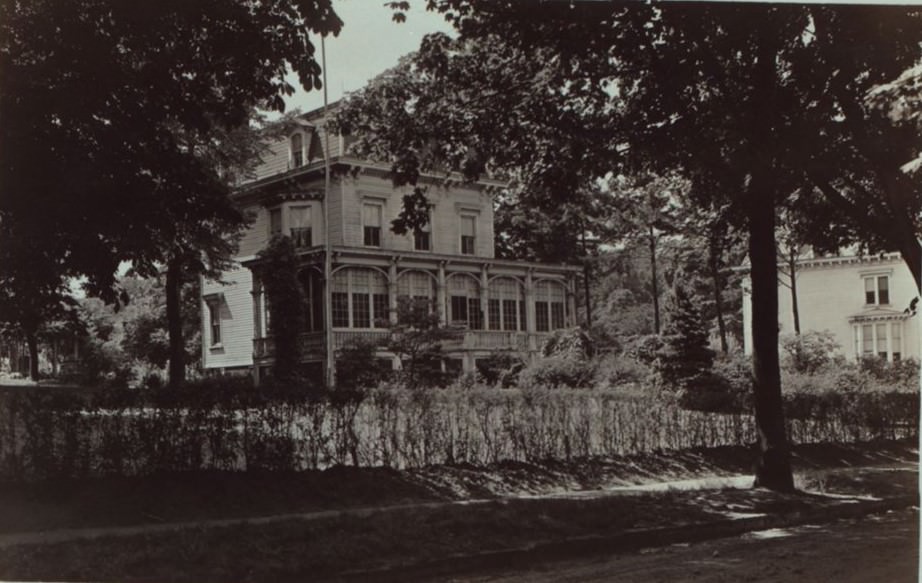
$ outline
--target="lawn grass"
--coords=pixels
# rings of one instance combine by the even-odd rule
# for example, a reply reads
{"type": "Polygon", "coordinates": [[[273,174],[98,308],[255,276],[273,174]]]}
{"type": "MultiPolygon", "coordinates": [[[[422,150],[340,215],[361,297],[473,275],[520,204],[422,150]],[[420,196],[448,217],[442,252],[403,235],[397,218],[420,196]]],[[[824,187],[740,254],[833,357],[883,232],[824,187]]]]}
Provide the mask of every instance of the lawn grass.
{"type": "MultiPolygon", "coordinates": [[[[373,507],[391,507],[371,512],[350,512],[304,519],[281,518],[268,522],[182,528],[124,536],[108,536],[68,542],[5,546],[0,549],[0,580],[145,581],[273,581],[322,579],[346,572],[385,568],[468,553],[503,550],[578,537],[594,537],[636,529],[704,522],[736,513],[768,514],[813,509],[841,502],[807,493],[782,495],[761,490],[671,491],[639,495],[575,498],[498,498],[515,493],[543,493],[718,474],[746,473],[752,454],[747,448],[721,448],[608,459],[503,463],[484,468],[465,466],[439,466],[410,471],[337,467],[321,472],[243,474],[220,472],[0,485],[0,534],[79,527],[157,524],[373,507]],[[425,503],[473,498],[481,501],[446,505],[425,503]]],[[[801,483],[806,490],[853,494],[905,495],[919,491],[915,471],[838,472],[834,469],[918,461],[917,443],[909,441],[851,445],[814,445],[795,448],[794,465],[805,473],[801,483]]]]}
{"type": "MultiPolygon", "coordinates": [[[[762,490],[729,490],[673,491],[594,498],[506,499],[473,503],[395,508],[369,514],[352,513],[309,520],[283,519],[270,523],[178,529],[174,531],[123,537],[107,537],[63,543],[0,548],[0,578],[7,580],[136,581],[183,582],[322,580],[344,574],[406,566],[459,555],[522,548],[537,544],[586,537],[603,537],[634,529],[700,524],[729,517],[731,513],[790,513],[843,504],[840,500],[819,497],[813,494],[780,494],[762,490]]],[[[915,471],[896,472],[867,472],[850,481],[845,474],[837,475],[838,484],[846,490],[863,488],[864,494],[886,482],[899,482],[906,492],[919,486],[915,471]]]]}
{"type": "MultiPolygon", "coordinates": [[[[250,517],[447,500],[502,497],[524,493],[537,494],[565,490],[590,490],[622,485],[687,478],[703,475],[749,474],[754,453],[744,446],[708,449],[599,459],[553,460],[539,463],[505,462],[485,467],[463,466],[434,466],[404,472],[381,468],[334,467],[327,470],[290,473],[268,473],[210,472],[161,474],[130,478],[112,477],[81,480],[52,480],[30,484],[0,483],[0,534],[58,529],[153,524],[250,517]]],[[[905,441],[865,444],[796,446],[794,462],[798,469],[848,467],[918,459],[916,442],[905,441]]]]}

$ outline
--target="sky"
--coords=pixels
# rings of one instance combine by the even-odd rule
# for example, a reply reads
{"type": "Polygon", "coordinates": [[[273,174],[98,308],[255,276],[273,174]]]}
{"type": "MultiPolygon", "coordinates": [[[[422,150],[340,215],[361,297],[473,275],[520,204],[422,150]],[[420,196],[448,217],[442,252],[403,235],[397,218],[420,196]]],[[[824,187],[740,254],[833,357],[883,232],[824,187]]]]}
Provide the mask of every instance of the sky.
{"type": "MultiPolygon", "coordinates": [[[[393,11],[385,6],[385,0],[333,0],[333,8],[345,24],[338,37],[326,38],[327,83],[329,100],[333,102],[347,92],[359,90],[372,78],[397,64],[399,58],[417,49],[424,35],[433,32],[452,32],[451,28],[440,15],[424,11],[423,0],[412,2],[405,22],[397,23],[392,20],[393,11]]],[[[299,108],[304,112],[323,106],[323,91],[304,91],[294,75],[288,80],[298,89],[294,96],[286,99],[287,110],[299,108]]],[[[318,62],[320,59],[320,37],[315,39],[318,62]]]]}

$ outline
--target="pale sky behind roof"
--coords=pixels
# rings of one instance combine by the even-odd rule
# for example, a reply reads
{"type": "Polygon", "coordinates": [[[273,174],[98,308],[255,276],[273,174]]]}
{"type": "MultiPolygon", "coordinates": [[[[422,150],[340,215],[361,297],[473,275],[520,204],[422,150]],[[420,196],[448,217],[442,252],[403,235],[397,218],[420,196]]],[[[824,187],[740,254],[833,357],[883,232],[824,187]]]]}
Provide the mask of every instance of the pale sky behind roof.
{"type": "MultiPolygon", "coordinates": [[[[385,0],[333,0],[333,8],[345,24],[338,37],[328,37],[325,42],[326,48],[328,97],[331,103],[338,99],[348,92],[360,89],[372,78],[397,64],[400,57],[417,50],[424,35],[439,31],[453,34],[453,30],[440,14],[428,12],[424,9],[424,0],[414,0],[405,22],[397,23],[392,20],[393,11],[385,6],[385,0]]],[[[304,91],[294,74],[289,80],[297,89],[296,93],[285,101],[287,109],[299,108],[304,112],[323,107],[323,91],[304,91]]],[[[317,48],[317,58],[320,62],[320,38],[313,39],[317,48]]]]}

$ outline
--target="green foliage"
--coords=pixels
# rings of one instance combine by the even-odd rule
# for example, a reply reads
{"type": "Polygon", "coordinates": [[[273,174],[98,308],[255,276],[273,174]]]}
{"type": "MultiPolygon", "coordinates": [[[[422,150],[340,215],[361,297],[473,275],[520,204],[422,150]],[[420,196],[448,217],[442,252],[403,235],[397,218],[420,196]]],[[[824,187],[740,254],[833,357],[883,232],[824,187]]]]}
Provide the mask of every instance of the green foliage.
{"type": "Polygon", "coordinates": [[[652,367],[656,362],[659,352],[664,348],[664,341],[662,336],[652,334],[644,336],[636,337],[626,346],[625,353],[639,362],[644,365],[652,367]]]}
{"type": "Polygon", "coordinates": [[[543,357],[560,356],[582,360],[590,359],[596,352],[595,340],[584,330],[580,328],[555,330],[545,339],[541,352],[543,357]]]}
{"type": "Polygon", "coordinates": [[[267,247],[261,251],[258,256],[261,260],[259,271],[269,305],[269,331],[272,336],[275,347],[275,358],[272,371],[275,378],[281,382],[288,382],[298,379],[301,362],[300,334],[304,329],[304,306],[301,286],[297,277],[299,262],[296,250],[291,240],[286,236],[277,236],[272,239],[267,247]]]}
{"type": "Polygon", "coordinates": [[[680,286],[675,286],[669,322],[663,334],[663,345],[657,352],[654,368],[659,383],[671,389],[682,391],[693,391],[707,386],[711,381],[710,374],[714,359],[714,352],[709,347],[708,335],[702,323],[698,309],[686,291],[680,286]]]}
{"type": "Polygon", "coordinates": [[[781,338],[781,345],[786,355],[784,362],[785,367],[793,372],[810,374],[816,372],[832,363],[842,347],[836,341],[834,335],[828,331],[808,331],[798,335],[789,335],[781,338]]]}
{"type": "Polygon", "coordinates": [[[402,297],[398,299],[397,324],[391,328],[387,349],[401,360],[401,368],[396,375],[400,382],[411,388],[442,386],[449,381],[450,373],[442,373],[442,344],[447,341],[456,340],[462,336],[462,331],[441,327],[437,314],[433,312],[431,303],[427,300],[402,297]]]}
{"type": "Polygon", "coordinates": [[[643,385],[651,381],[651,368],[635,359],[623,354],[606,354],[599,358],[597,374],[597,381],[603,386],[618,387],[643,385]]]}
{"type": "Polygon", "coordinates": [[[516,386],[519,381],[520,374],[525,367],[525,363],[520,355],[514,352],[505,352],[495,351],[488,358],[477,359],[476,365],[477,371],[484,384],[506,388],[516,386]]]}
{"type": "Polygon", "coordinates": [[[385,361],[376,357],[378,345],[370,342],[356,342],[337,351],[336,360],[336,382],[337,390],[354,391],[367,391],[390,379],[393,373],[389,361],[385,361]]]}
{"type": "Polygon", "coordinates": [[[558,354],[553,356],[543,357],[526,367],[521,373],[519,379],[520,385],[527,386],[582,388],[592,386],[595,378],[595,371],[590,362],[565,354],[558,354]]]}
{"type": "MultiPolygon", "coordinates": [[[[143,475],[158,472],[232,471],[277,472],[324,469],[340,463],[366,467],[415,468],[444,463],[486,465],[505,461],[565,460],[580,457],[640,454],[659,450],[749,444],[757,438],[752,416],[748,412],[704,413],[680,409],[672,400],[627,394],[621,389],[560,390],[533,386],[505,390],[461,383],[439,391],[412,390],[398,385],[373,389],[358,400],[351,395],[313,394],[294,388],[255,388],[247,377],[194,380],[188,390],[97,390],[93,392],[36,387],[32,390],[10,389],[0,391],[0,478],[9,481],[143,475]]],[[[799,443],[903,438],[918,436],[919,393],[843,392],[786,396],[790,430],[799,443]]]]}
{"type": "MultiPolygon", "coordinates": [[[[0,61],[5,87],[0,96],[0,150],[0,178],[5,195],[0,198],[0,319],[15,324],[28,338],[57,315],[53,311],[66,296],[66,278],[84,276],[89,293],[113,301],[115,276],[121,262],[128,261],[143,275],[153,276],[162,264],[178,262],[186,276],[219,270],[234,252],[237,234],[247,221],[228,199],[229,189],[258,161],[261,146],[250,124],[256,108],[284,110],[284,97],[294,90],[284,78],[293,69],[307,88],[319,88],[321,75],[311,35],[338,31],[342,24],[325,0],[295,2],[272,0],[265,2],[232,1],[218,11],[200,1],[155,4],[78,0],[63,5],[47,0],[0,3],[0,61]]],[[[174,360],[182,360],[179,316],[171,316],[174,360]]]]}

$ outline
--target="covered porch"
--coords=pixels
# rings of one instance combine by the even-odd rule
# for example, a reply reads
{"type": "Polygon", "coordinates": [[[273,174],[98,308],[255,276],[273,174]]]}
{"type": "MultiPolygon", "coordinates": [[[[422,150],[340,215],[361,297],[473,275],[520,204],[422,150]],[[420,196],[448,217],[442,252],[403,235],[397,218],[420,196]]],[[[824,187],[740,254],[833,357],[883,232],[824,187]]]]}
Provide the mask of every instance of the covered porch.
{"type": "MultiPolygon", "coordinates": [[[[323,248],[302,251],[298,276],[305,305],[305,329],[300,338],[302,354],[306,362],[324,361],[327,357],[326,338],[327,313],[332,324],[332,351],[362,342],[384,345],[398,322],[398,306],[402,298],[427,302],[432,314],[437,314],[440,325],[458,330],[458,337],[442,344],[447,357],[462,359],[464,370],[472,370],[475,356],[484,356],[493,351],[510,350],[529,356],[540,350],[545,337],[555,330],[576,326],[575,278],[580,269],[575,266],[555,266],[512,261],[437,255],[429,253],[392,253],[359,248],[333,248],[331,285],[328,290],[323,277],[323,248]]],[[[256,369],[271,364],[274,352],[267,298],[259,274],[259,263],[254,261],[247,264],[253,273],[254,334],[253,357],[256,369]]]]}

